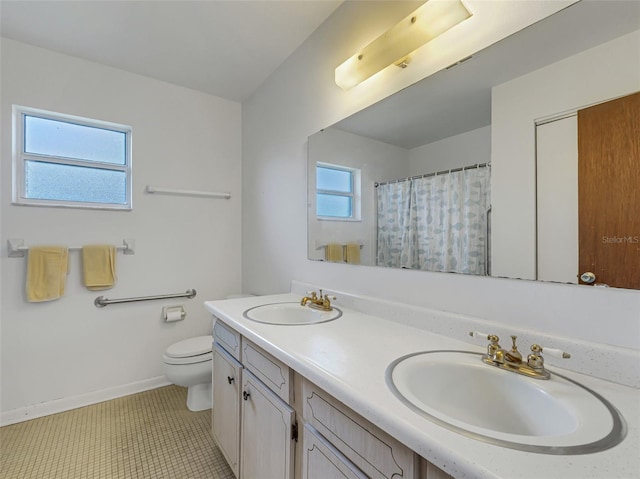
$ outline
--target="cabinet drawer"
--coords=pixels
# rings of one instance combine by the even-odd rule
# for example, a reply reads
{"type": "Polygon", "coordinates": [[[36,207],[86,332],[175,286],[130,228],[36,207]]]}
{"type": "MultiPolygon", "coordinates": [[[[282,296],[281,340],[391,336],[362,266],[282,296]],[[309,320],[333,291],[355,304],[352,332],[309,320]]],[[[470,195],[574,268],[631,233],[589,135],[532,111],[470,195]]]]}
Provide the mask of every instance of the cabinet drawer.
{"type": "Polygon", "coordinates": [[[303,440],[302,479],[367,479],[366,475],[356,468],[354,464],[350,461],[309,425],[305,424],[303,435],[303,440]]]}
{"type": "Polygon", "coordinates": [[[220,345],[225,350],[234,358],[240,362],[240,346],[241,348],[240,334],[227,326],[220,320],[216,319],[213,329],[213,333],[214,341],[220,345]]]}
{"type": "Polygon", "coordinates": [[[249,370],[269,388],[284,401],[287,403],[291,403],[291,371],[289,367],[244,337],[242,340],[242,363],[245,368],[249,370]]]}
{"type": "Polygon", "coordinates": [[[303,416],[306,422],[310,424],[371,479],[398,479],[403,478],[412,479],[417,468],[415,462],[415,454],[405,446],[360,416],[328,394],[305,379],[303,383],[303,416]]]}

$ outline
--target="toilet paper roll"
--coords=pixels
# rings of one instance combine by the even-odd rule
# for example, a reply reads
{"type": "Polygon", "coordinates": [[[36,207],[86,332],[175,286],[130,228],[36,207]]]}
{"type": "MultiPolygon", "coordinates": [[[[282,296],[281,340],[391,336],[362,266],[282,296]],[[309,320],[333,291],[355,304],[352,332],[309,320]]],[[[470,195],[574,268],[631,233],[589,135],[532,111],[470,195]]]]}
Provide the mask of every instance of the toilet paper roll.
{"type": "Polygon", "coordinates": [[[186,317],[186,313],[181,305],[176,307],[170,307],[164,308],[163,315],[165,322],[173,322],[182,320],[186,317]]]}

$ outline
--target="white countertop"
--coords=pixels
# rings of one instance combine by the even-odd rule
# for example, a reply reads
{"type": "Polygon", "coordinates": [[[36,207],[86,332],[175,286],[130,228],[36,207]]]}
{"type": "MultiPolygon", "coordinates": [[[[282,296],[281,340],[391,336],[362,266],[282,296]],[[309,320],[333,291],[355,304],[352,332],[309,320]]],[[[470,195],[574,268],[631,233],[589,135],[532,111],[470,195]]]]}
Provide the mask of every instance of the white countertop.
{"type": "Polygon", "coordinates": [[[628,433],[624,441],[612,449],[597,453],[582,455],[552,455],[524,452],[480,442],[439,426],[413,411],[399,400],[387,387],[385,375],[388,366],[399,357],[416,352],[441,349],[450,349],[483,352],[484,348],[408,325],[359,312],[340,305],[343,316],[337,320],[318,324],[294,326],[264,324],[245,319],[242,313],[248,308],[273,302],[300,302],[300,294],[285,294],[205,302],[205,308],[215,316],[388,433],[431,462],[456,478],[525,478],[628,479],[640,477],[640,390],[574,372],[552,368],[601,394],[621,412],[627,423],[628,433]]]}

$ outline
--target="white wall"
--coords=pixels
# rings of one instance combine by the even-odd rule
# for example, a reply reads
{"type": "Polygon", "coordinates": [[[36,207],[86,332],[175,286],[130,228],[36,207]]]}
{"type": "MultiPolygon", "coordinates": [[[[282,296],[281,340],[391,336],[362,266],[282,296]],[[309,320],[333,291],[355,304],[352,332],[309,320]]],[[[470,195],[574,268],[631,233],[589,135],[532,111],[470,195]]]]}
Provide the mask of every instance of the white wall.
{"type": "Polygon", "coordinates": [[[436,172],[490,162],[491,158],[491,126],[487,126],[456,135],[415,148],[409,151],[410,176],[436,172]]]}
{"type": "Polygon", "coordinates": [[[3,125],[1,140],[1,328],[1,409],[4,413],[63,398],[102,398],[134,382],[130,389],[147,385],[150,379],[163,380],[162,353],[170,343],[195,335],[210,334],[211,322],[201,303],[240,290],[240,153],[240,104],[13,41],[3,38],[0,117],[3,125]],[[15,206],[11,205],[11,104],[16,104],[133,126],[133,212],[15,206]],[[117,254],[118,282],[112,290],[91,293],[81,286],[80,252],[70,252],[70,269],[65,296],[54,302],[35,304],[24,301],[26,258],[7,258],[7,238],[24,238],[26,245],[50,244],[79,245],[98,242],[121,244],[123,238],[136,238],[136,252],[133,256],[117,254]],[[196,299],[151,302],[95,308],[93,301],[98,294],[113,298],[182,292],[191,287],[199,291],[196,299]],[[161,196],[142,193],[146,184],[174,188],[232,192],[231,200],[161,196]],[[166,325],[160,318],[162,305],[185,303],[187,320],[166,325]]]}
{"type": "Polygon", "coordinates": [[[493,88],[492,100],[492,271],[495,276],[535,278],[535,124],[537,120],[567,112],[640,90],[640,32],[637,31],[493,88]]]}
{"type": "Polygon", "coordinates": [[[576,115],[571,116],[537,126],[536,135],[537,245],[537,280],[552,281],[578,284],[579,253],[578,190],[578,124],[576,115]]]}
{"type": "MultiPolygon", "coordinates": [[[[408,68],[367,82],[347,92],[341,91],[333,82],[333,69],[354,51],[408,13],[398,11],[384,2],[349,2],[342,6],[279,68],[243,106],[243,282],[245,289],[262,294],[287,291],[293,278],[330,288],[377,296],[469,315],[569,337],[640,349],[640,291],[608,290],[525,281],[345,265],[306,260],[306,140],[308,136],[410,83],[399,84],[402,72],[411,71],[427,74],[418,58],[408,68]]],[[[594,76],[610,76],[612,71],[594,65],[594,76]]],[[[497,7],[510,2],[484,2],[497,7]]],[[[637,60],[626,55],[622,55],[629,63],[637,60]]]]}
{"type": "Polygon", "coordinates": [[[310,160],[308,167],[311,172],[309,176],[309,213],[309,258],[324,259],[324,249],[316,249],[317,244],[359,242],[364,243],[361,252],[361,264],[375,264],[377,233],[375,191],[374,182],[408,177],[409,168],[408,157],[409,153],[406,149],[334,128],[328,128],[311,136],[308,141],[310,160]],[[361,221],[339,221],[317,220],[315,214],[316,209],[314,168],[317,161],[360,169],[361,175],[361,216],[361,221]]]}

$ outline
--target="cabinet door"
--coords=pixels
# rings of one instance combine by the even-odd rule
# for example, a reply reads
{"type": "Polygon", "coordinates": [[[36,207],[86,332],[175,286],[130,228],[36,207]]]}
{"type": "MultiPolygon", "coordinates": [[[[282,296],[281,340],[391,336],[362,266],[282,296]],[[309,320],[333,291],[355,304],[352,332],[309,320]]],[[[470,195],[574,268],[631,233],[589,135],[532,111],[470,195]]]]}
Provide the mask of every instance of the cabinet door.
{"type": "Polygon", "coordinates": [[[213,408],[212,413],[213,435],[228,463],[237,478],[239,474],[240,416],[240,393],[242,368],[240,364],[222,349],[219,345],[215,343],[214,348],[213,375],[213,408]]]}
{"type": "Polygon", "coordinates": [[[244,369],[242,385],[242,402],[241,465],[241,479],[293,479],[293,457],[294,439],[292,439],[292,429],[295,413],[293,409],[267,388],[250,372],[244,369]]]}
{"type": "Polygon", "coordinates": [[[302,479],[367,479],[367,476],[363,473],[314,429],[310,426],[305,424],[303,435],[303,454],[302,479]]]}

